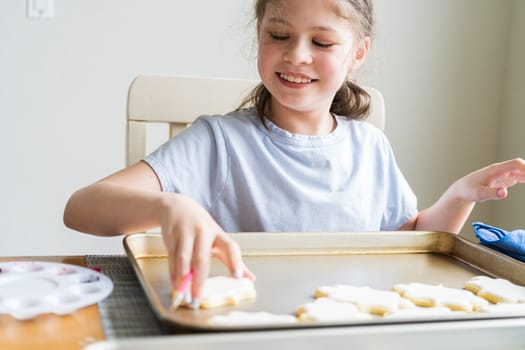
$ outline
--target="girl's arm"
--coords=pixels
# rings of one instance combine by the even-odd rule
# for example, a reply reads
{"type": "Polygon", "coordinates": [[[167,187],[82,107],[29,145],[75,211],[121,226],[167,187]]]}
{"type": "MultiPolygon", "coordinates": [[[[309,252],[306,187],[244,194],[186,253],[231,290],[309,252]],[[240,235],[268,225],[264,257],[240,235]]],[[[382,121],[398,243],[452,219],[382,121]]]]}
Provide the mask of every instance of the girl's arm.
{"type": "Polygon", "coordinates": [[[64,213],[64,222],[67,227],[80,231],[97,235],[108,236],[138,232],[160,226],[163,239],[167,249],[171,283],[176,289],[184,275],[192,269],[194,273],[192,292],[196,307],[201,291],[201,286],[208,275],[210,259],[212,255],[220,259],[227,267],[232,275],[254,278],[253,274],[247,269],[242,260],[239,246],[226,234],[204,208],[188,197],[179,194],[162,192],[160,184],[153,170],[146,163],[140,162],[75,192],[68,201],[64,213]]]}
{"type": "Polygon", "coordinates": [[[64,222],[67,227],[83,232],[103,236],[111,236],[144,231],[154,227],[159,226],[161,207],[165,195],[161,190],[160,184],[155,174],[147,164],[140,162],[128,168],[124,169],[93,184],[76,191],[71,197],[66,205],[64,213],[64,222]]]}
{"type": "Polygon", "coordinates": [[[399,229],[402,230],[423,230],[442,231],[455,233],[459,233],[464,224],[472,211],[476,202],[483,202],[489,200],[503,199],[508,195],[507,189],[519,183],[525,183],[525,160],[518,158],[511,160],[493,164],[469,174],[453,183],[434,205],[420,212],[413,218],[399,229]]]}

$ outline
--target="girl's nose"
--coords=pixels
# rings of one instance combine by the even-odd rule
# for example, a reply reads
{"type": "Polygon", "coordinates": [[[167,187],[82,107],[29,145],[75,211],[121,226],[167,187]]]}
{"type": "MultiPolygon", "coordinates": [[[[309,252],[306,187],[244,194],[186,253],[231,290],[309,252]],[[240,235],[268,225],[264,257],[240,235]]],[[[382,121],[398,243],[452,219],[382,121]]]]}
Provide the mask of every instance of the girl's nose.
{"type": "Polygon", "coordinates": [[[283,56],[284,60],[294,65],[309,64],[313,62],[312,55],[309,44],[304,40],[290,40],[289,45],[287,46],[283,56]]]}

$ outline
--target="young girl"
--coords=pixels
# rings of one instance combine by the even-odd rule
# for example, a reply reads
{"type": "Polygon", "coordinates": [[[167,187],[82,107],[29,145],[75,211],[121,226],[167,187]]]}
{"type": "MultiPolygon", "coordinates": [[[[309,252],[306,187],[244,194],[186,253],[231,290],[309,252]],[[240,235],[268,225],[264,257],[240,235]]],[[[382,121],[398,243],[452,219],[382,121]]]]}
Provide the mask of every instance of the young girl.
{"type": "Polygon", "coordinates": [[[525,161],[518,159],[491,165],[457,180],[432,207],[419,212],[416,206],[416,198],[397,166],[390,146],[382,131],[361,120],[367,116],[369,96],[349,79],[364,61],[370,48],[373,23],[371,0],[257,0],[255,6],[258,40],[258,68],[262,82],[242,106],[255,105],[221,116],[201,117],[189,128],[168,142],[142,161],[80,190],[73,194],[65,208],[64,221],[69,228],[98,235],[113,235],[137,232],[159,226],[168,251],[171,282],[177,288],[183,276],[192,269],[194,273],[192,288],[193,306],[198,307],[202,283],[208,274],[210,255],[222,260],[234,276],[255,278],[242,261],[239,247],[226,232],[251,231],[341,231],[432,230],[458,233],[477,202],[507,197],[507,188],[525,180],[525,161]]]}

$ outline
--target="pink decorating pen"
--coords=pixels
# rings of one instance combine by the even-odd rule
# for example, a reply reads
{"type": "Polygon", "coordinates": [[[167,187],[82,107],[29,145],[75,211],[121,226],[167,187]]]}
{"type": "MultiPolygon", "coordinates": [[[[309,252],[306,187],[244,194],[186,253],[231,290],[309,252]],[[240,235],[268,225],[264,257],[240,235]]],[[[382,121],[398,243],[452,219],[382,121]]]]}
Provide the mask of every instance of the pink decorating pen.
{"type": "Polygon", "coordinates": [[[176,295],[172,305],[173,309],[177,309],[183,300],[189,288],[193,278],[193,270],[190,270],[183,278],[176,292],[176,295]]]}

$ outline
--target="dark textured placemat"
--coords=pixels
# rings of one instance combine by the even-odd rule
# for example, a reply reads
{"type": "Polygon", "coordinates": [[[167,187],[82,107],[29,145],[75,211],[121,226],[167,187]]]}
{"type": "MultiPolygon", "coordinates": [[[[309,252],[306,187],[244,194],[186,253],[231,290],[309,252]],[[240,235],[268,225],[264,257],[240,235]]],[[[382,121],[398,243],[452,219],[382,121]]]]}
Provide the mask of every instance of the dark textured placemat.
{"type": "Polygon", "coordinates": [[[114,286],[112,294],[107,298],[98,304],[105,332],[107,339],[127,337],[146,336],[159,335],[163,333],[161,327],[150,306],[143,290],[138,280],[128,259],[125,255],[88,255],[86,258],[87,266],[91,268],[96,268],[112,279],[114,286]]]}

